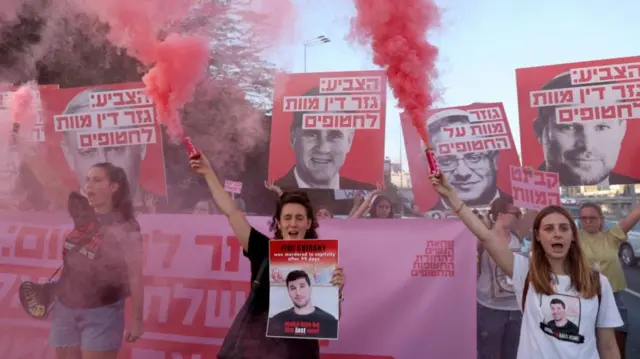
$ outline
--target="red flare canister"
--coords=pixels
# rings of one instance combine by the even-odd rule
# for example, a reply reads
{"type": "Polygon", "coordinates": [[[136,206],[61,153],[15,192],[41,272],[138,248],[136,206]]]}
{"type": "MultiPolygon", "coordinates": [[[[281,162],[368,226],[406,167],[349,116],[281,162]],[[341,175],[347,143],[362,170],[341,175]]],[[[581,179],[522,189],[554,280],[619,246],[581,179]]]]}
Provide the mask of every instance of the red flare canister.
{"type": "Polygon", "coordinates": [[[196,148],[193,144],[190,138],[191,137],[185,137],[183,141],[184,144],[187,150],[187,153],[190,159],[199,159],[201,155],[201,154],[196,148]]]}
{"type": "Polygon", "coordinates": [[[434,174],[439,173],[439,167],[432,149],[426,146],[425,153],[431,174],[434,174]]]}

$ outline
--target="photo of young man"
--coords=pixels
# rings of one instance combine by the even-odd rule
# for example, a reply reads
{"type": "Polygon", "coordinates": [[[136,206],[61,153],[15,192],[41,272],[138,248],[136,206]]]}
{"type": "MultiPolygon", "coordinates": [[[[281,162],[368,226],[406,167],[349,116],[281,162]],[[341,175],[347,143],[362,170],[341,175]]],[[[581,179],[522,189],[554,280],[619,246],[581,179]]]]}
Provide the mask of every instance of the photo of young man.
{"type": "Polygon", "coordinates": [[[551,312],[553,319],[547,322],[546,326],[554,332],[568,334],[579,334],[579,327],[567,317],[567,307],[564,301],[558,298],[553,298],[550,302],[550,306],[551,312]]]}
{"type": "Polygon", "coordinates": [[[295,270],[288,273],[285,280],[286,290],[292,306],[285,310],[281,311],[269,318],[267,329],[267,336],[278,337],[293,337],[310,338],[337,339],[338,335],[338,319],[333,315],[315,305],[312,300],[312,295],[313,291],[309,275],[304,270],[295,270]]]}

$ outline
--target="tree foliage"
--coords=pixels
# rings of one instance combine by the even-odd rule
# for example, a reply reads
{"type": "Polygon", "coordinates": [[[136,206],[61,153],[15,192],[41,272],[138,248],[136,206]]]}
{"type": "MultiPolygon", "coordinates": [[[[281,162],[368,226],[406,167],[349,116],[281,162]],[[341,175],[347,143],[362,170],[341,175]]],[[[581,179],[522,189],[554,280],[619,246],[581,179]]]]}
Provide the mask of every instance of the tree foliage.
{"type": "MultiPolygon", "coordinates": [[[[191,137],[198,148],[210,158],[221,179],[243,180],[247,196],[253,197],[255,191],[263,191],[262,181],[266,178],[266,166],[268,158],[268,117],[272,104],[275,69],[262,55],[268,44],[260,42],[256,29],[244,21],[249,15],[242,1],[226,2],[207,0],[199,2],[199,8],[180,24],[171,24],[163,34],[158,34],[159,39],[173,31],[204,36],[209,40],[211,52],[207,74],[198,86],[192,102],[183,109],[182,116],[185,133],[191,137]]],[[[146,70],[133,58],[107,41],[108,25],[86,14],[67,13],[45,18],[30,10],[25,10],[16,24],[3,29],[0,50],[0,81],[18,83],[36,79],[41,84],[58,84],[62,87],[86,86],[113,83],[139,81],[146,70]]],[[[165,142],[165,162],[170,187],[178,188],[188,174],[185,149],[181,145],[165,142]]],[[[265,197],[263,192],[255,195],[265,197]]],[[[252,201],[246,201],[251,208],[252,201]]],[[[182,196],[178,191],[174,196],[182,196]]]]}

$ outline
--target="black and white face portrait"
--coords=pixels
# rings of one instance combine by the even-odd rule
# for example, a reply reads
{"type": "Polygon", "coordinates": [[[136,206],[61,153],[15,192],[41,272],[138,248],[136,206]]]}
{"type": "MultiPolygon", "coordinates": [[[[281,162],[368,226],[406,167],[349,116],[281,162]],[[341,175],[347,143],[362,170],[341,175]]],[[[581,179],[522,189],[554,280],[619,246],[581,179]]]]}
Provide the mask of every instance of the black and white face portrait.
{"type": "MultiPolygon", "coordinates": [[[[436,158],[441,171],[448,179],[462,200],[471,204],[485,204],[490,202],[497,191],[496,183],[497,179],[497,157],[498,151],[483,151],[480,152],[440,154],[436,153],[436,158]]],[[[439,144],[450,140],[443,129],[450,126],[457,126],[470,124],[469,117],[459,110],[460,114],[455,114],[427,121],[431,142],[435,147],[439,144]]]]}
{"type": "MultiPolygon", "coordinates": [[[[545,165],[545,170],[558,173],[560,177],[560,184],[566,186],[609,184],[608,182],[604,183],[608,178],[616,164],[627,129],[626,120],[617,119],[605,120],[593,120],[576,122],[558,123],[556,115],[557,106],[540,107],[537,117],[534,121],[534,130],[543,150],[545,165]]],[[[564,89],[572,87],[569,73],[555,78],[540,90],[564,89]]]]}
{"type": "Polygon", "coordinates": [[[561,174],[561,185],[595,185],[606,179],[613,169],[617,161],[626,129],[626,120],[604,120],[579,123],[557,123],[555,117],[549,118],[540,138],[541,144],[543,148],[545,163],[548,169],[552,169],[561,174]]]}
{"type": "Polygon", "coordinates": [[[338,174],[345,161],[353,142],[354,130],[350,129],[335,129],[325,130],[296,128],[291,135],[291,145],[295,155],[296,171],[306,183],[315,188],[329,188],[331,182],[338,174]]]}

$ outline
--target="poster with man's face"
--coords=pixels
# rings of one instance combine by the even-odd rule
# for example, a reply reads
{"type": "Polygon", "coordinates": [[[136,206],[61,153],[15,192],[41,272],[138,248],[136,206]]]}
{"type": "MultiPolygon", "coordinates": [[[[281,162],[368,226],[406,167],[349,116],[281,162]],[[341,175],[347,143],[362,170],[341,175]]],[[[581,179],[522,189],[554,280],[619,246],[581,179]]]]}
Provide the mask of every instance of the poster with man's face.
{"type": "Polygon", "coordinates": [[[155,117],[155,110],[153,104],[144,94],[144,85],[140,83],[128,83],[103,86],[61,89],[43,93],[43,102],[49,117],[45,123],[48,163],[56,168],[57,172],[70,189],[78,189],[82,190],[88,170],[97,163],[109,162],[124,169],[128,178],[135,206],[142,206],[146,195],[166,196],[166,188],[163,157],[161,131],[155,117]]]}
{"type": "Polygon", "coordinates": [[[287,74],[278,76],[276,82],[269,157],[268,179],[284,190],[299,189],[351,190],[375,189],[377,183],[383,183],[383,173],[386,95],[386,79],[383,71],[360,71],[352,72],[287,74]]]}
{"type": "MultiPolygon", "coordinates": [[[[508,121],[502,103],[476,103],[471,105],[429,110],[425,122],[430,141],[429,145],[433,148],[440,170],[447,178],[462,200],[472,207],[488,206],[496,197],[511,195],[509,169],[511,165],[519,166],[519,159],[513,141],[508,121]]],[[[414,202],[422,212],[449,210],[448,205],[435,191],[429,181],[429,167],[426,159],[425,148],[410,118],[401,116],[401,121],[414,197],[414,202]]]]}
{"type": "Polygon", "coordinates": [[[622,58],[517,69],[516,73],[523,165],[560,174],[560,186],[631,184],[640,182],[640,168],[635,163],[635,158],[640,148],[640,142],[634,139],[640,132],[640,110],[640,57],[622,58]]]}

